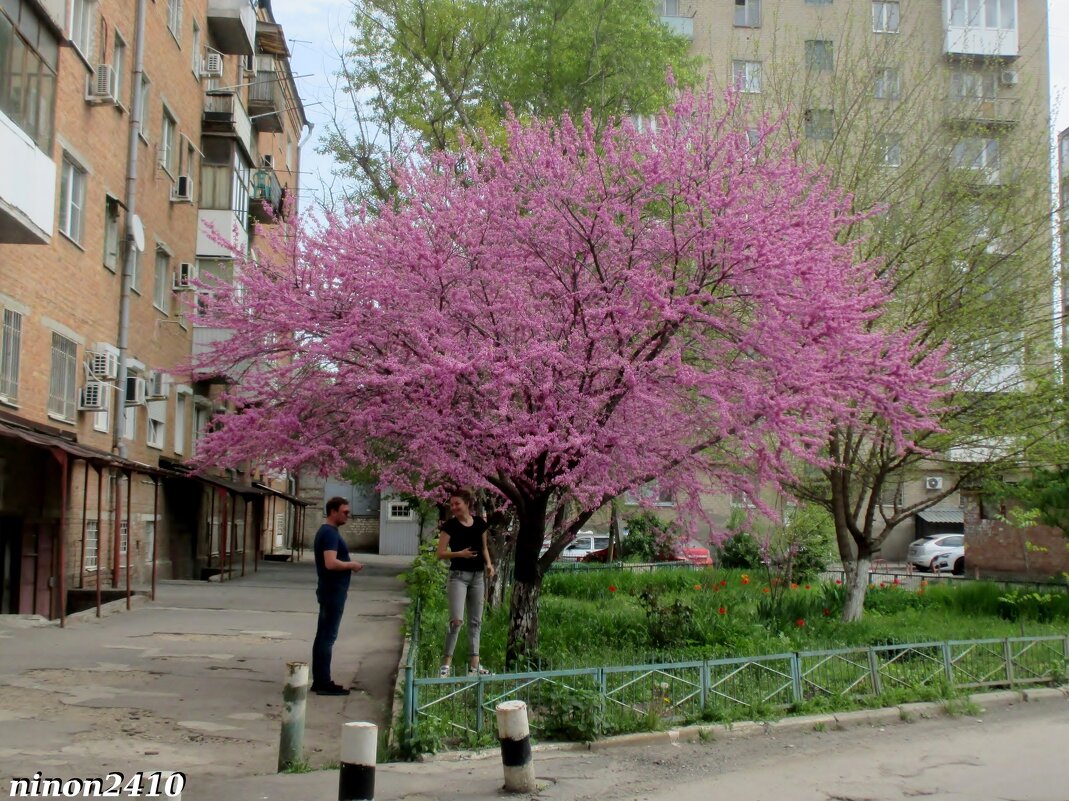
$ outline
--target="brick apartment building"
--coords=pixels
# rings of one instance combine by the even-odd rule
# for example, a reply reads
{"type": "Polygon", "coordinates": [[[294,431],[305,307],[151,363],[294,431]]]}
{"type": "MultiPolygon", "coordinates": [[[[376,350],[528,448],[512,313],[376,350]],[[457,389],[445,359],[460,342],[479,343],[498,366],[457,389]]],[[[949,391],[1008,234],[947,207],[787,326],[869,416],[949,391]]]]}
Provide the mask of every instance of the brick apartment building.
{"type": "Polygon", "coordinates": [[[300,140],[308,126],[290,68],[287,42],[267,0],[0,0],[0,472],[0,612],[63,618],[68,611],[167,578],[199,578],[211,573],[251,570],[262,553],[289,547],[303,508],[290,478],[250,470],[193,477],[184,465],[219,405],[218,392],[226,377],[191,375],[184,366],[199,349],[228,333],[198,326],[193,300],[197,275],[236,280],[233,252],[260,247],[255,225],[282,225],[285,200],[298,190],[300,140]],[[220,245],[213,230],[230,239],[220,245]]]}

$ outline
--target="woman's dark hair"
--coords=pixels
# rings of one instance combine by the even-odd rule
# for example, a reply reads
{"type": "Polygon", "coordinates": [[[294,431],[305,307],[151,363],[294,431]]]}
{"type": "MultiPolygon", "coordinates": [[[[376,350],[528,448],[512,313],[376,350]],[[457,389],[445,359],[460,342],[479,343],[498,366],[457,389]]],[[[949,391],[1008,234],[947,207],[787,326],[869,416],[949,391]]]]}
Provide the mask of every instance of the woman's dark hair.
{"type": "Polygon", "coordinates": [[[460,488],[455,488],[450,493],[449,497],[457,497],[464,501],[466,505],[470,508],[474,505],[474,497],[473,493],[466,489],[460,488]]]}
{"type": "Polygon", "coordinates": [[[327,501],[325,507],[325,512],[328,517],[333,512],[338,510],[342,505],[350,505],[350,501],[344,497],[338,496],[334,496],[327,501]]]}

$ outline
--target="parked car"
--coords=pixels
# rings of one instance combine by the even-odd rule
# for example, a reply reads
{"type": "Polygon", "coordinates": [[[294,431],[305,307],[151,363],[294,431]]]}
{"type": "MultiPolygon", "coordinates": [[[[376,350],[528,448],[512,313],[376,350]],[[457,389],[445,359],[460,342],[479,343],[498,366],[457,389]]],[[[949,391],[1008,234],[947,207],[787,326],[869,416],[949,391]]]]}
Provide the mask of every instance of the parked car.
{"type": "Polygon", "coordinates": [[[960,556],[960,570],[964,571],[964,535],[952,534],[929,535],[910,544],[907,553],[907,563],[922,570],[935,570],[937,566],[937,559],[946,555],[949,564],[954,572],[958,572],[957,566],[960,556]]]}
{"type": "Polygon", "coordinates": [[[692,565],[705,566],[709,566],[713,565],[713,561],[709,548],[702,546],[696,542],[690,541],[688,542],[678,542],[674,545],[672,555],[670,561],[677,561],[686,562],[692,565]]]}
{"type": "Polygon", "coordinates": [[[573,562],[584,561],[585,557],[591,553],[603,549],[607,549],[609,544],[609,535],[597,535],[592,531],[580,531],[574,540],[563,550],[558,558],[559,560],[573,562]]]}
{"type": "Polygon", "coordinates": [[[948,551],[935,557],[932,566],[933,571],[942,572],[949,572],[955,575],[963,575],[965,570],[965,557],[963,552],[960,553],[956,551],[948,551]]]}

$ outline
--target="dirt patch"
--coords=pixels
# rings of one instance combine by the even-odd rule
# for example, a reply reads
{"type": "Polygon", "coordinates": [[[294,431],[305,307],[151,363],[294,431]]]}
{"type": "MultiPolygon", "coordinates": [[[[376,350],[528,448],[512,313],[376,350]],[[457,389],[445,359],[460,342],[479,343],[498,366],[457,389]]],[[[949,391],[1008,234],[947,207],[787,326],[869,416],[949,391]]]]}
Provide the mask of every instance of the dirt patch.
{"type": "Polygon", "coordinates": [[[246,632],[231,634],[192,633],[166,632],[159,632],[149,635],[141,635],[168,642],[205,642],[250,645],[274,645],[288,638],[288,636],[278,632],[264,633],[254,633],[246,632]]]}

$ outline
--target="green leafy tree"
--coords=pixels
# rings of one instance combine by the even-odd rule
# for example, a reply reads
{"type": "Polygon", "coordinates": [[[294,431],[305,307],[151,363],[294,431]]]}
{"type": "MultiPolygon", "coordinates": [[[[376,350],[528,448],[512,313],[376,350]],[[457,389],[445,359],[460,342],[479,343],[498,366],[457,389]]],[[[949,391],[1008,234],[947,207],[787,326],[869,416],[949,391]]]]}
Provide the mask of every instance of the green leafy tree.
{"type": "Polygon", "coordinates": [[[688,54],[689,41],[668,31],[650,0],[368,0],[354,5],[353,30],[343,54],[333,121],[320,150],[334,156],[353,196],[377,206],[391,197],[393,189],[389,174],[391,161],[412,148],[445,149],[455,145],[462,134],[471,139],[477,130],[498,131],[509,106],[520,116],[554,117],[567,110],[578,120],[588,109],[598,125],[613,115],[651,115],[665,106],[672,92],[664,77],[670,69],[679,85],[693,85],[698,77],[698,61],[688,54]]]}

